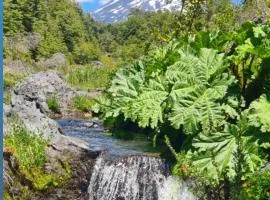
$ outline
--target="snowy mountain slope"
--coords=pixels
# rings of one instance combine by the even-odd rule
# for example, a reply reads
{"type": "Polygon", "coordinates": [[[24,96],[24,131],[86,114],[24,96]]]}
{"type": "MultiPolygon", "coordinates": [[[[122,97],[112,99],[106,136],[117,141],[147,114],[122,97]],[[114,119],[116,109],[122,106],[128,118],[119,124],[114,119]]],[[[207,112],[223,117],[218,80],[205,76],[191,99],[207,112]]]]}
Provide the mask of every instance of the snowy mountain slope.
{"type": "Polygon", "coordinates": [[[112,0],[106,4],[102,7],[91,13],[93,17],[97,20],[106,22],[107,23],[111,23],[118,22],[127,18],[131,11],[135,9],[139,9],[147,11],[151,11],[166,10],[172,11],[173,10],[178,10],[182,7],[179,0],[171,0],[170,4],[169,1],[167,0],[112,0]]]}

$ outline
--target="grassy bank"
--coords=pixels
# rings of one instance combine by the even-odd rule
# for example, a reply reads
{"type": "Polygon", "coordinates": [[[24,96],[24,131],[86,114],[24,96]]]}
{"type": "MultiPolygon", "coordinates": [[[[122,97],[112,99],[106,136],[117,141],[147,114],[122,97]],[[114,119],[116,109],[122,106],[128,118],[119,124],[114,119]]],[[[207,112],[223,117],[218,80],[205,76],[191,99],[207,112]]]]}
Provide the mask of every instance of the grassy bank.
{"type": "MultiPolygon", "coordinates": [[[[48,140],[43,139],[42,135],[30,133],[21,125],[17,123],[9,123],[9,133],[4,139],[4,152],[10,152],[14,157],[16,163],[18,167],[17,176],[19,176],[19,180],[28,183],[23,188],[21,192],[21,198],[25,198],[30,193],[29,189],[32,189],[36,191],[44,191],[56,187],[63,185],[71,176],[71,172],[68,164],[63,162],[63,169],[60,173],[59,171],[51,173],[45,171],[45,167],[47,162],[46,153],[46,149],[48,145],[48,140]]],[[[15,174],[12,175],[8,174],[12,179],[16,180],[15,174]]],[[[13,180],[13,184],[20,184],[13,180]]]]}

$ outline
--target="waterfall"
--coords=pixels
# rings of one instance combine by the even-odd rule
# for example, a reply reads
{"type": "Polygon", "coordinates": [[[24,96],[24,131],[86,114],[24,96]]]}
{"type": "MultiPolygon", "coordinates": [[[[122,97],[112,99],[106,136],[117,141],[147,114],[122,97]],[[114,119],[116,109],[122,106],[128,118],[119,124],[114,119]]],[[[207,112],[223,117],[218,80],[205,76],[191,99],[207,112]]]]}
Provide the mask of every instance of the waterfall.
{"type": "Polygon", "coordinates": [[[88,190],[89,196],[89,200],[195,200],[197,199],[192,193],[188,191],[187,183],[179,180],[177,178],[170,175],[169,169],[165,161],[159,158],[145,155],[137,155],[121,157],[115,160],[109,159],[103,153],[97,160],[92,174],[88,190]]]}

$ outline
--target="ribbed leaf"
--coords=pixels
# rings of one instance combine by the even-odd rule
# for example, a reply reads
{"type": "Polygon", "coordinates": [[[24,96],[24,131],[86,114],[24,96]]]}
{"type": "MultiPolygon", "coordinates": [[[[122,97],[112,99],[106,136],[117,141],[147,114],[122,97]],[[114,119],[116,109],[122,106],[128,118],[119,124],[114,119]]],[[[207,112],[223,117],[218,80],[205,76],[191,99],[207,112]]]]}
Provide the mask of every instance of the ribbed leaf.
{"type": "Polygon", "coordinates": [[[268,99],[267,101],[266,95],[263,95],[257,100],[253,102],[250,106],[248,113],[249,123],[254,126],[257,127],[261,127],[261,131],[266,132],[270,132],[270,102],[268,99]]]}
{"type": "Polygon", "coordinates": [[[264,141],[264,138],[260,137],[254,137],[254,135],[259,134],[257,129],[251,129],[248,123],[248,119],[243,118],[238,125],[227,124],[223,132],[209,133],[203,133],[199,134],[197,138],[193,142],[193,146],[198,150],[194,154],[193,163],[199,170],[209,172],[216,180],[222,173],[226,172],[230,178],[234,177],[236,172],[235,168],[238,162],[237,160],[239,155],[238,155],[240,150],[243,155],[245,164],[241,163],[245,166],[246,170],[253,172],[265,162],[259,155],[260,143],[264,141]]]}
{"type": "Polygon", "coordinates": [[[145,77],[144,76],[144,72],[143,65],[140,61],[129,67],[120,69],[115,75],[108,90],[108,95],[104,95],[97,98],[98,104],[94,106],[94,111],[102,114],[103,119],[110,117],[116,117],[123,113],[125,109],[126,111],[131,101],[132,101],[138,97],[140,89],[143,86],[145,77]]]}
{"type": "Polygon", "coordinates": [[[214,50],[202,48],[198,57],[188,52],[180,51],[181,56],[180,61],[169,67],[166,73],[166,76],[169,81],[174,84],[171,91],[170,96],[173,101],[172,112],[169,119],[175,128],[179,128],[183,125],[187,133],[191,133],[198,129],[201,125],[203,129],[206,129],[220,125],[224,119],[224,113],[220,104],[219,100],[223,98],[229,85],[233,82],[233,78],[229,78],[222,73],[227,67],[223,60],[223,55],[219,54],[214,50]]]}
{"type": "Polygon", "coordinates": [[[148,84],[142,90],[141,94],[129,104],[129,106],[124,109],[124,114],[126,118],[130,118],[133,122],[138,122],[139,126],[144,127],[148,126],[149,124],[152,128],[156,128],[158,126],[158,122],[163,122],[163,112],[164,108],[163,103],[164,105],[168,95],[168,93],[161,79],[157,77],[158,78],[150,80],[148,84]]]}
{"type": "Polygon", "coordinates": [[[143,85],[145,77],[144,72],[143,64],[139,61],[132,66],[125,68],[120,69],[115,75],[111,83],[111,86],[108,91],[110,92],[112,96],[117,98],[121,97],[126,98],[132,98],[130,99],[137,97],[139,89],[143,85]]]}

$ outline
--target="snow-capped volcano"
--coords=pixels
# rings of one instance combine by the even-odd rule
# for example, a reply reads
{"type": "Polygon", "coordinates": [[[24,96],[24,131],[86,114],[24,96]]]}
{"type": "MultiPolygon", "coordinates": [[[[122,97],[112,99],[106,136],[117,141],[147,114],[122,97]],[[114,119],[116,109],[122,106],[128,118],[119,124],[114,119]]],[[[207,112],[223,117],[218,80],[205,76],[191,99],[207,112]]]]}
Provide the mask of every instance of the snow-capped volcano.
{"type": "Polygon", "coordinates": [[[102,7],[91,13],[93,17],[97,20],[102,21],[107,23],[111,23],[118,22],[127,18],[131,11],[135,9],[139,9],[147,11],[152,11],[154,12],[160,10],[167,10],[171,11],[174,10],[178,10],[182,7],[179,0],[113,0],[111,1],[110,1],[102,7]]]}

